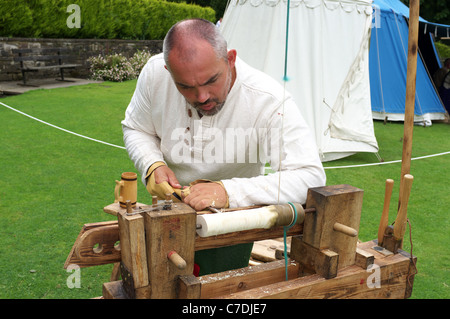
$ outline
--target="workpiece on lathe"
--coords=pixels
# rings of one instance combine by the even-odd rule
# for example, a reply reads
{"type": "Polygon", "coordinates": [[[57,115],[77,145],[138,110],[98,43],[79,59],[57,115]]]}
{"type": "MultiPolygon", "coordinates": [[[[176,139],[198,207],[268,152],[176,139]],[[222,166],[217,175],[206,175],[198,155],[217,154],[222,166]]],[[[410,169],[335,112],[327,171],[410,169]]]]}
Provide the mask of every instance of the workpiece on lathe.
{"type": "Polygon", "coordinates": [[[269,229],[276,226],[291,226],[295,223],[300,224],[304,222],[304,211],[302,205],[298,204],[284,204],[282,205],[272,205],[253,209],[234,211],[217,214],[202,214],[197,216],[196,228],[197,234],[201,237],[206,237],[253,229],[269,229]]]}

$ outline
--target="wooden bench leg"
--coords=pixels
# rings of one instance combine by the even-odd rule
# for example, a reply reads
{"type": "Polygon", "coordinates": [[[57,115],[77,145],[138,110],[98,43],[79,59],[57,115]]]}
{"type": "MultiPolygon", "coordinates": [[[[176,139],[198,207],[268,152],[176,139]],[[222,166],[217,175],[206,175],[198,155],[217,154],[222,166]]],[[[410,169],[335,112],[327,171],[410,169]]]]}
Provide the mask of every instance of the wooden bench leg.
{"type": "Polygon", "coordinates": [[[35,70],[26,70],[22,69],[21,71],[22,73],[23,79],[22,77],[23,83],[24,84],[17,83],[20,85],[27,86],[38,87],[40,86],[36,85],[28,84],[27,78],[26,75],[27,72],[38,72],[35,70]]]}

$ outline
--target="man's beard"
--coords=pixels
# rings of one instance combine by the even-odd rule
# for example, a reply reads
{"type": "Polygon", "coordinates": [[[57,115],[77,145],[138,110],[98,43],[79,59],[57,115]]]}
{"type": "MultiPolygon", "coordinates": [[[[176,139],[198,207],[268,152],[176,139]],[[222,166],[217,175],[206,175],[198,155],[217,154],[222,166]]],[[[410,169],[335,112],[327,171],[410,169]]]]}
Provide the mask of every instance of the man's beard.
{"type": "Polygon", "coordinates": [[[204,116],[212,116],[216,114],[222,109],[224,105],[226,100],[219,102],[218,99],[208,99],[206,102],[202,103],[195,103],[193,104],[189,103],[192,107],[196,109],[198,112],[199,113],[204,116]],[[217,104],[210,110],[205,110],[201,108],[202,105],[206,105],[210,103],[213,102],[217,104]]]}
{"type": "Polygon", "coordinates": [[[226,99],[231,88],[232,74],[231,69],[229,69],[227,82],[224,100],[223,101],[219,101],[219,99],[209,99],[205,102],[201,103],[189,103],[189,101],[187,101],[191,106],[197,110],[200,115],[205,116],[212,116],[220,112],[220,111],[223,107],[226,101],[226,99]],[[208,104],[212,102],[216,103],[216,104],[213,108],[209,110],[205,110],[200,107],[208,104]]]}

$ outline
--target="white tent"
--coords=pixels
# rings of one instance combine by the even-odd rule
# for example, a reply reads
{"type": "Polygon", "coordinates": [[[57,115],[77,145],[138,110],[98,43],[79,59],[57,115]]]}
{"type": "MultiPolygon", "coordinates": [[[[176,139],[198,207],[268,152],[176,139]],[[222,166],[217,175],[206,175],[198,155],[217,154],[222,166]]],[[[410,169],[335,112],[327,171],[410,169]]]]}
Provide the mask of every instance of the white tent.
{"type": "Polygon", "coordinates": [[[237,50],[239,56],[250,65],[265,72],[281,82],[293,96],[297,103],[303,116],[310,126],[315,136],[319,153],[323,161],[333,160],[359,152],[378,152],[378,146],[374,133],[371,109],[368,58],[368,50],[372,20],[371,0],[291,0],[289,11],[289,26],[287,71],[288,81],[284,81],[286,39],[287,0],[231,0],[224,15],[221,30],[228,42],[229,47],[237,50]]]}

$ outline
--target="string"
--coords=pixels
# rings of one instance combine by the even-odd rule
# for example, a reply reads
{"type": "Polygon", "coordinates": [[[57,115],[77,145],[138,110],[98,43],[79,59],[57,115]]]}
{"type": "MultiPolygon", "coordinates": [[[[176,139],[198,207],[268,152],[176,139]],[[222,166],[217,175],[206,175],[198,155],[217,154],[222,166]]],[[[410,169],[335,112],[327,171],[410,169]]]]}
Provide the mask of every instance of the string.
{"type": "Polygon", "coordinates": [[[286,91],[286,82],[289,80],[287,75],[288,55],[289,22],[290,12],[290,0],[287,0],[287,7],[286,28],[285,51],[284,73],[283,78],[284,83],[283,90],[282,110],[281,114],[282,118],[281,128],[281,132],[279,140],[279,148],[280,146],[279,155],[279,161],[278,165],[279,167],[278,172],[279,170],[278,183],[279,183],[278,188],[278,194],[277,203],[279,204],[280,200],[281,182],[281,168],[282,152],[281,148],[283,144],[282,142],[283,137],[284,121],[285,99],[286,91]]]}
{"type": "Polygon", "coordinates": [[[285,269],[285,276],[287,282],[288,280],[288,264],[287,245],[287,241],[286,243],[287,237],[287,232],[290,228],[296,224],[297,220],[297,211],[294,204],[290,202],[287,203],[293,208],[294,214],[294,218],[293,222],[289,225],[284,227],[283,240],[284,238],[284,249],[285,269]]]}
{"type": "MultiPolygon", "coordinates": [[[[289,80],[287,75],[288,55],[289,31],[290,6],[290,0],[288,0],[287,3],[286,29],[285,50],[284,77],[283,75],[284,87],[283,100],[282,121],[282,125],[280,137],[280,148],[282,143],[281,139],[283,138],[284,116],[285,103],[286,83],[289,80]]],[[[294,205],[290,202],[287,203],[293,208],[294,214],[294,221],[289,225],[284,227],[283,237],[284,243],[284,248],[285,270],[285,278],[288,282],[288,267],[287,244],[287,231],[296,223],[297,219],[297,211],[294,205]]],[[[280,150],[279,171],[278,203],[279,201],[281,186],[281,149],[280,150]]]]}
{"type": "Polygon", "coordinates": [[[288,50],[288,46],[289,28],[290,8],[290,0],[288,0],[287,3],[287,10],[286,27],[286,31],[285,50],[285,58],[284,71],[284,75],[283,79],[286,83],[288,80],[287,74],[288,50]]]}

